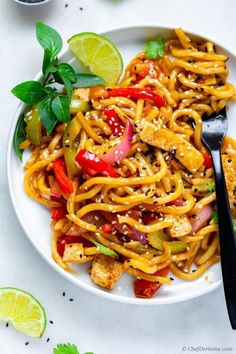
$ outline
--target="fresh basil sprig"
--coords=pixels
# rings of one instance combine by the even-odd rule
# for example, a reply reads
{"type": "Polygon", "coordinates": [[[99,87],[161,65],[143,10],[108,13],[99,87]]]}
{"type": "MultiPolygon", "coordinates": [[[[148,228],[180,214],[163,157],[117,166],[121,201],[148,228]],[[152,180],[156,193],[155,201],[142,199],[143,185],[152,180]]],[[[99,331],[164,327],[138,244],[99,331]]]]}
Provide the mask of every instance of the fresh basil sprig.
{"type": "MultiPolygon", "coordinates": [[[[73,92],[73,87],[89,87],[104,84],[104,80],[101,78],[95,75],[76,73],[72,66],[67,63],[59,62],[58,55],[62,48],[62,39],[59,33],[49,26],[41,22],[36,22],[36,36],[39,43],[44,50],[44,53],[42,67],[42,81],[26,81],[14,87],[11,92],[18,98],[29,106],[39,103],[39,107],[38,111],[40,116],[40,120],[46,130],[47,134],[51,134],[54,128],[58,122],[68,122],[70,119],[70,104],[73,92]],[[65,86],[65,92],[58,88],[58,84],[65,86]],[[57,84],[56,88],[53,84],[57,84]]],[[[22,130],[22,123],[17,125],[15,132],[14,142],[15,150],[20,159],[22,158],[22,152],[17,144],[19,136],[23,137],[22,130]]]]}

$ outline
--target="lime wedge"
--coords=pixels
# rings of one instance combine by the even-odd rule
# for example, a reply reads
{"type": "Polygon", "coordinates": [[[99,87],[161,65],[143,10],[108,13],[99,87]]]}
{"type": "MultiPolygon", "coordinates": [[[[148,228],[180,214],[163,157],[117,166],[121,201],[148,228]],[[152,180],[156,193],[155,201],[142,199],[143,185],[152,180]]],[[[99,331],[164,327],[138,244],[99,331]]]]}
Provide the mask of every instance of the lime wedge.
{"type": "Polygon", "coordinates": [[[11,322],[14,327],[18,330],[30,336],[35,337],[41,337],[45,330],[47,321],[45,311],[39,302],[30,294],[22,290],[8,287],[9,288],[0,288],[0,320],[4,321],[11,322]]]}
{"type": "Polygon", "coordinates": [[[111,84],[115,84],[119,79],[122,73],[123,67],[123,61],[121,56],[118,50],[114,44],[106,38],[100,35],[90,32],[83,32],[85,33],[80,33],[73,36],[67,41],[71,50],[76,57],[83,62],[84,65],[88,66],[91,72],[96,75],[100,76],[104,79],[106,83],[111,84]]]}

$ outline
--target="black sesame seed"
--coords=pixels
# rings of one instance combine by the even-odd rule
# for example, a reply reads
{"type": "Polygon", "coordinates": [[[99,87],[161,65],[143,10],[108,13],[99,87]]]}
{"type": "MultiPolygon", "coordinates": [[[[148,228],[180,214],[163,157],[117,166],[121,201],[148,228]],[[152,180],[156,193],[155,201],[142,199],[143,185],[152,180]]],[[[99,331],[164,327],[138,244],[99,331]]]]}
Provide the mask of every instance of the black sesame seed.
{"type": "Polygon", "coordinates": [[[51,341],[50,340],[50,338],[47,338],[47,342],[51,341]]]}
{"type": "Polygon", "coordinates": [[[51,320],[49,321],[51,325],[52,324],[55,323],[51,320]]]}
{"type": "Polygon", "coordinates": [[[65,8],[69,7],[68,6],[68,4],[65,4],[65,8]]]}
{"type": "Polygon", "coordinates": [[[173,281],[175,279],[171,277],[169,278],[173,281]]]}
{"type": "Polygon", "coordinates": [[[26,342],[25,344],[26,346],[29,345],[29,342],[26,342]]]}
{"type": "Polygon", "coordinates": [[[83,8],[81,7],[79,7],[80,11],[83,11],[83,8]]]}
{"type": "Polygon", "coordinates": [[[8,321],[6,324],[6,327],[10,326],[9,325],[8,321]]]}
{"type": "Polygon", "coordinates": [[[63,297],[65,296],[65,292],[62,293],[63,297]]]}
{"type": "Polygon", "coordinates": [[[70,298],[69,301],[71,301],[71,302],[75,300],[72,298],[70,298]]]}

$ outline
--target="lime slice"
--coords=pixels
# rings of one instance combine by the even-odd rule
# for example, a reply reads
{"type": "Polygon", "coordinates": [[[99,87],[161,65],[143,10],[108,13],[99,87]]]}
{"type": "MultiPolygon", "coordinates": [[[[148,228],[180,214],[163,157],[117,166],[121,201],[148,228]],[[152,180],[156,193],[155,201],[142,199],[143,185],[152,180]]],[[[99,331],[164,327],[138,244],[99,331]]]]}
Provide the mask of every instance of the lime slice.
{"type": "Polygon", "coordinates": [[[111,84],[115,84],[121,76],[123,68],[123,63],[122,58],[118,50],[113,43],[106,38],[100,35],[90,32],[86,32],[78,34],[71,37],[68,41],[69,46],[71,50],[76,57],[83,62],[84,65],[88,66],[91,72],[96,75],[100,76],[104,79],[106,83],[111,84]]]}
{"type": "Polygon", "coordinates": [[[45,330],[47,321],[45,311],[39,302],[30,294],[22,290],[8,287],[9,288],[0,288],[0,320],[4,321],[11,322],[14,327],[18,330],[30,336],[35,337],[41,337],[45,330]]]}

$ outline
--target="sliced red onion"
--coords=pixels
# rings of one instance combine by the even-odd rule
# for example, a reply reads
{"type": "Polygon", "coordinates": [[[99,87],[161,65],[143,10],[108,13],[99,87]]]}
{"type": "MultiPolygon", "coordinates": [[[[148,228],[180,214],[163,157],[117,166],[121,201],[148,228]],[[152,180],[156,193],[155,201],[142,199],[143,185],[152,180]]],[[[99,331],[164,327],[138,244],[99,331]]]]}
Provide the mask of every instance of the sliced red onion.
{"type": "Polygon", "coordinates": [[[125,130],[122,138],[120,143],[114,147],[107,153],[104,155],[99,155],[99,158],[105,162],[111,165],[113,165],[117,162],[119,162],[127,156],[131,148],[131,142],[133,135],[133,126],[130,121],[131,120],[127,119],[125,130]]]}
{"type": "Polygon", "coordinates": [[[172,201],[167,203],[166,205],[169,206],[173,206],[180,207],[185,205],[183,204],[185,204],[183,200],[177,199],[176,199],[172,201]]]}
{"type": "MultiPolygon", "coordinates": [[[[125,236],[131,239],[139,241],[144,245],[148,243],[148,242],[146,238],[146,234],[133,229],[134,228],[129,225],[125,224],[120,224],[118,220],[117,215],[107,212],[105,212],[101,213],[106,217],[109,222],[113,224],[120,234],[125,236]]],[[[134,218],[136,220],[140,219],[139,218],[139,212],[135,210],[132,210],[128,211],[130,217],[134,218]]]]}
{"type": "Polygon", "coordinates": [[[213,210],[211,206],[209,205],[202,207],[195,215],[196,215],[193,219],[192,217],[190,222],[192,227],[192,233],[196,232],[197,231],[210,219],[213,212],[213,210]]]}
{"type": "Polygon", "coordinates": [[[138,231],[137,230],[133,231],[134,232],[128,234],[128,237],[135,240],[139,241],[144,245],[146,245],[148,242],[146,238],[146,234],[138,231]]]}

